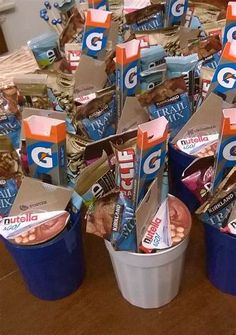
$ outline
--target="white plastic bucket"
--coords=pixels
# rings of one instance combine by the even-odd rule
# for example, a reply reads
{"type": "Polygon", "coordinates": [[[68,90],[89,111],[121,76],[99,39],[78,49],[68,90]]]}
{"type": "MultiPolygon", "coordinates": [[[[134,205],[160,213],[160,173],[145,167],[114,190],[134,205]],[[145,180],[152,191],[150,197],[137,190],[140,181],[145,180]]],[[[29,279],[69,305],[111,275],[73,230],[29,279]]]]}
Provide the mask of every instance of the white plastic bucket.
{"type": "Polygon", "coordinates": [[[186,249],[189,241],[189,237],[186,237],[181,243],[169,249],[153,254],[141,254],[122,251],[115,251],[110,242],[105,241],[105,244],[109,252],[118,285],[122,295],[129,303],[138,307],[145,308],[158,308],[168,303],[175,298],[179,291],[181,281],[186,249]]]}

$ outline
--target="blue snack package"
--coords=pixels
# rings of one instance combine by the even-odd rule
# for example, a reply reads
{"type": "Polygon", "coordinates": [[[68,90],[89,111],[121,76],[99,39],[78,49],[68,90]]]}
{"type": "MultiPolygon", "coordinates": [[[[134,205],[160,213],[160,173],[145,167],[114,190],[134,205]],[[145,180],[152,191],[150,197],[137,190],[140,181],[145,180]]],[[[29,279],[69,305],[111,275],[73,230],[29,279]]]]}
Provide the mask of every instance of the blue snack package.
{"type": "Polygon", "coordinates": [[[163,19],[164,7],[162,4],[155,4],[142,8],[133,12],[131,12],[125,15],[126,23],[129,26],[130,30],[134,32],[141,31],[155,30],[163,27],[164,25],[163,19]]]}
{"type": "Polygon", "coordinates": [[[141,49],[141,61],[140,59],[141,72],[155,69],[156,67],[164,63],[165,63],[165,59],[166,53],[165,49],[161,46],[159,45],[155,46],[152,46],[148,48],[145,48],[141,49]]]}
{"type": "Polygon", "coordinates": [[[142,106],[147,108],[151,120],[156,119],[162,116],[166,117],[169,122],[170,138],[173,138],[180,130],[190,118],[192,114],[192,109],[187,91],[187,87],[184,79],[182,76],[180,77],[166,80],[162,83],[151,90],[138,96],[138,99],[142,106]]]}
{"type": "Polygon", "coordinates": [[[18,191],[18,187],[17,182],[16,180],[12,178],[13,179],[4,180],[0,179],[0,219],[8,215],[14,202],[16,196],[18,191]]]}
{"type": "Polygon", "coordinates": [[[165,80],[166,69],[164,68],[159,70],[153,71],[149,71],[149,74],[146,75],[147,71],[145,74],[145,72],[141,73],[140,79],[141,93],[143,93],[152,89],[158,85],[165,80]]]}
{"type": "Polygon", "coordinates": [[[116,108],[115,91],[113,88],[109,88],[107,92],[103,94],[88,102],[87,104],[77,107],[77,112],[73,120],[73,123],[77,132],[82,131],[86,137],[92,140],[98,140],[115,134],[116,130],[116,125],[117,117],[116,108]]]}
{"type": "Polygon", "coordinates": [[[123,251],[127,251],[136,252],[136,226],[135,213],[133,204],[132,200],[129,199],[121,192],[116,203],[114,213],[110,241],[113,246],[115,250],[123,251]]]}
{"type": "Polygon", "coordinates": [[[13,145],[15,149],[18,149],[20,146],[20,139],[21,125],[19,121],[14,113],[5,112],[5,113],[0,112],[0,142],[2,136],[5,135],[7,136],[13,145]]]}
{"type": "Polygon", "coordinates": [[[180,25],[183,17],[184,17],[187,11],[188,7],[188,0],[168,0],[166,1],[165,14],[165,25],[166,27],[170,27],[176,25],[180,25]]]}
{"type": "Polygon", "coordinates": [[[42,69],[51,65],[55,62],[61,59],[61,55],[60,50],[58,44],[58,35],[54,32],[50,32],[43,34],[36,37],[27,42],[28,46],[32,51],[38,64],[42,69]]]}

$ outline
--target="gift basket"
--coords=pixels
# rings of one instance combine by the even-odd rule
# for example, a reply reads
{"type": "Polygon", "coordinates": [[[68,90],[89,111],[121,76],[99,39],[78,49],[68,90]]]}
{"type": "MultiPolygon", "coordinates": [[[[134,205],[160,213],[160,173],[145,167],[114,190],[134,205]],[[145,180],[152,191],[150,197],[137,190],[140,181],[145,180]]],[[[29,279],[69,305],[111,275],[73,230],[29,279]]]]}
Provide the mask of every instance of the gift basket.
{"type": "Polygon", "coordinates": [[[50,27],[50,32],[32,38],[23,49],[0,59],[0,69],[14,63],[13,71],[3,71],[1,76],[0,167],[1,175],[0,232],[7,247],[15,259],[32,293],[43,299],[58,299],[71,293],[81,285],[84,274],[84,265],[80,226],[85,226],[86,232],[103,238],[111,259],[118,286],[124,298],[132,304],[144,308],[157,308],[169,303],[179,292],[184,261],[192,223],[191,213],[196,212],[206,228],[206,236],[209,247],[209,269],[216,269],[212,244],[216,246],[221,238],[234,239],[235,197],[235,80],[236,48],[234,33],[236,28],[235,3],[229,1],[227,13],[212,5],[183,0],[149,1],[90,0],[82,1],[67,0],[56,3],[45,1],[39,17],[50,27]],[[54,293],[48,282],[58,282],[58,291],[54,293]],[[35,276],[42,277],[41,273],[46,273],[40,285],[36,285],[35,276]]]}

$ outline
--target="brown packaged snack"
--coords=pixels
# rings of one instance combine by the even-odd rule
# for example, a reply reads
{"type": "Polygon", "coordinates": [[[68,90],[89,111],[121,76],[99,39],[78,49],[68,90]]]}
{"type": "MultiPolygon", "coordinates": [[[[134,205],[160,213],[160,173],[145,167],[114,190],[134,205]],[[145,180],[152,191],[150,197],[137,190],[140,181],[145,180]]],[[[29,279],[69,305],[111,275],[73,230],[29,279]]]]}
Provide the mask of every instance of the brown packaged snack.
{"type": "Polygon", "coordinates": [[[61,33],[59,41],[60,41],[60,45],[63,49],[66,43],[78,43],[82,41],[82,34],[84,29],[85,19],[84,14],[76,8],[74,8],[73,13],[70,17],[62,33],[61,33]]]}
{"type": "Polygon", "coordinates": [[[220,39],[218,35],[214,36],[210,36],[206,39],[201,41],[202,40],[198,40],[191,43],[188,46],[184,51],[183,49],[183,55],[186,56],[192,54],[197,53],[200,60],[204,59],[222,50],[222,45],[220,39]]]}
{"type": "Polygon", "coordinates": [[[19,120],[21,118],[19,109],[18,100],[18,92],[16,86],[9,86],[5,88],[4,88],[1,90],[3,97],[7,100],[8,106],[9,111],[12,113],[16,114],[19,120]]]}

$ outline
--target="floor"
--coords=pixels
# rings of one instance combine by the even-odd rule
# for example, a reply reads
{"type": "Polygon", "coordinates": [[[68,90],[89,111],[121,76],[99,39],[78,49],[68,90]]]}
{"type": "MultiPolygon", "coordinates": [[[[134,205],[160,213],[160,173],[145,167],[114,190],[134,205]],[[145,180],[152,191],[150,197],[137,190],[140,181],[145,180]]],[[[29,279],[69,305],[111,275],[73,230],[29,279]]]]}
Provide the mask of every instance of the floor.
{"type": "Polygon", "coordinates": [[[14,263],[1,243],[0,246],[0,335],[42,335],[46,334],[55,335],[91,335],[95,334],[108,335],[158,334],[173,335],[211,335],[236,335],[236,297],[222,293],[213,287],[206,277],[205,268],[205,261],[204,238],[201,223],[195,222],[191,234],[190,244],[187,250],[187,254],[180,293],[171,303],[159,309],[145,310],[132,306],[122,298],[117,287],[108,254],[102,240],[92,235],[85,235],[85,249],[87,268],[86,278],[78,291],[67,298],[54,302],[48,302],[42,301],[32,296],[25,287],[21,277],[14,263]]]}

